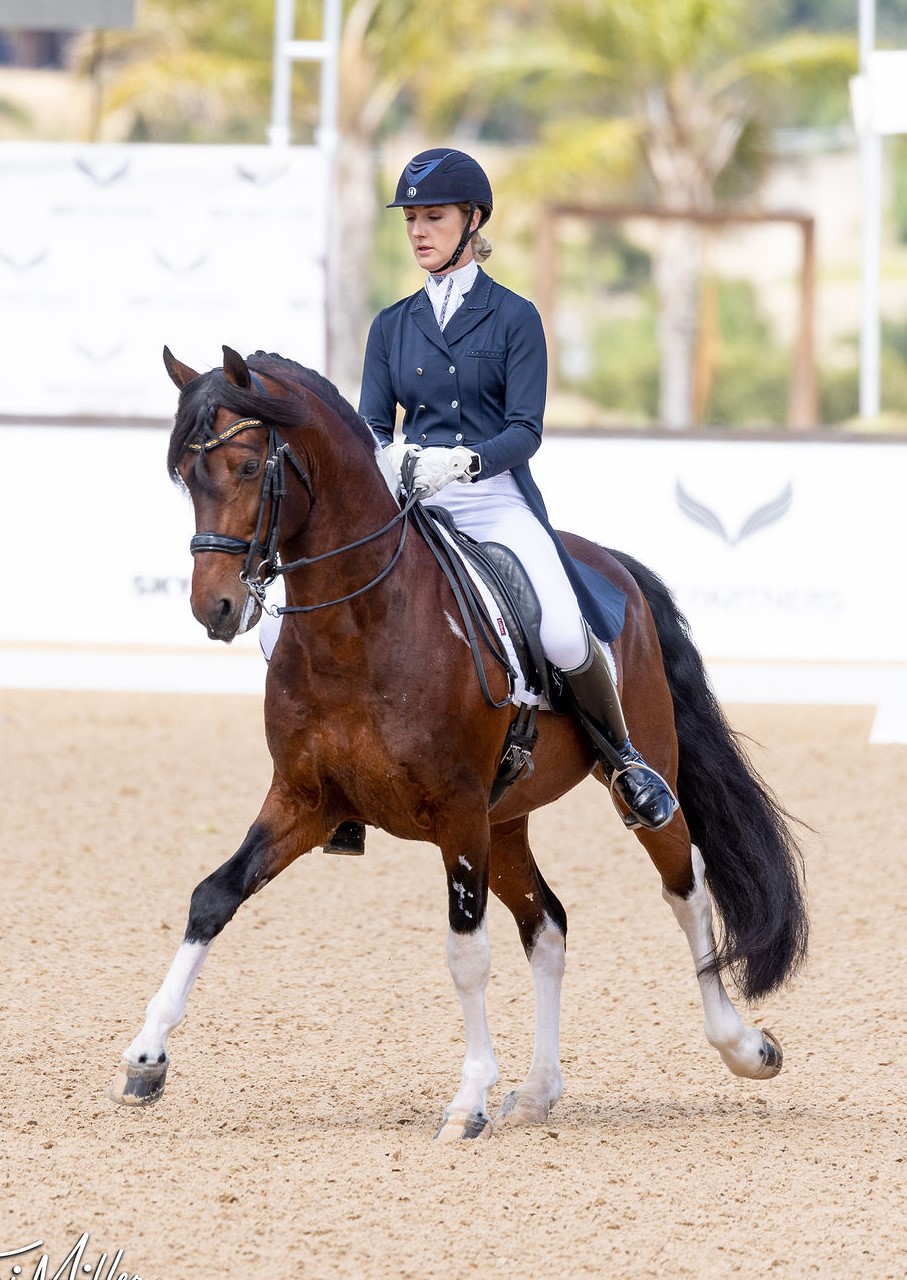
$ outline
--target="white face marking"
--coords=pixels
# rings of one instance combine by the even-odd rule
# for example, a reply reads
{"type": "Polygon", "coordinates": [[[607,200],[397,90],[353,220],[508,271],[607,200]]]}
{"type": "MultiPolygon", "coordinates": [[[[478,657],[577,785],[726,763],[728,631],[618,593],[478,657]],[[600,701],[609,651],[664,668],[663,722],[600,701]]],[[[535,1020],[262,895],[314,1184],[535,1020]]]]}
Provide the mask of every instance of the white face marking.
{"type": "Polygon", "coordinates": [[[244,604],[238,629],[238,634],[245,634],[258,619],[260,612],[257,600],[249,593],[244,604]]]}

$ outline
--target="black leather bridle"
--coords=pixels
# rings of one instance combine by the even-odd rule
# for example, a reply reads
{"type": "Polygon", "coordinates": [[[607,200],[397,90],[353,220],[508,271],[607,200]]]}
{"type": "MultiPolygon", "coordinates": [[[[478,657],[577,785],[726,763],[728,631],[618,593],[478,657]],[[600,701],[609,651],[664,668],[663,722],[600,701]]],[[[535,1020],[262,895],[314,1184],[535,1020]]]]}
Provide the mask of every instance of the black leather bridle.
{"type": "Polygon", "coordinates": [[[415,494],[409,495],[400,511],[378,530],[355,541],[312,557],[305,557],[283,564],[278,559],[281,507],[286,494],[286,463],[292,466],[313,503],[314,495],[310,478],[286,441],[282,439],[275,427],[257,419],[248,418],[239,420],[217,436],[203,442],[190,444],[188,448],[198,453],[207,452],[227,442],[241,431],[255,427],[268,427],[268,453],[255,532],[251,541],[211,532],[196,533],[190,540],[190,553],[215,552],[246,556],[240,579],[262,609],[266,609],[265,596],[267,588],[276,578],[366,545],[388,532],[399,522],[401,528],[397,545],[390,560],[380,573],[358,589],[338,598],[310,605],[273,607],[271,612],[277,615],[288,613],[307,613],[347,602],[365,593],[382,582],[394,568],[403,552],[412,508],[418,500],[415,494]]]}

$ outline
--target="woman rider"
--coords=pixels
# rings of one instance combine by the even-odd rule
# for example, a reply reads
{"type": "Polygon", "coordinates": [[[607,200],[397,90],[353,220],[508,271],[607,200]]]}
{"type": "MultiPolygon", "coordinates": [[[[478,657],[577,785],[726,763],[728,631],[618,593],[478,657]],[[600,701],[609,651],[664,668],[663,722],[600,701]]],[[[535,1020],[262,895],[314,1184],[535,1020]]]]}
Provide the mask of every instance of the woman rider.
{"type": "MultiPolygon", "coordinates": [[[[527,464],[541,442],[547,373],[546,345],[539,315],[531,303],[494,282],[479,266],[492,250],[479,232],[492,214],[492,191],[479,163],[461,151],[440,148],[421,152],[403,170],[391,208],[403,207],[412,252],[427,275],[423,289],[382,311],[373,321],[366,348],[359,411],[386,447],[398,472],[405,454],[416,452],[414,482],[433,503],[448,508],[457,526],[479,541],[494,541],[510,547],[528,572],[541,606],[541,642],[547,659],[561,670],[572,707],[588,735],[610,781],[629,812],[627,823],[657,830],[670,822],[678,804],[664,779],[645,763],[631,744],[609,663],[596,639],[611,640],[621,631],[625,598],[614,586],[571,559],[549,523],[542,497],[527,464]],[[398,404],[404,408],[403,441],[393,442],[398,404]]],[[[351,835],[357,824],[346,823],[337,836],[351,835]]]]}

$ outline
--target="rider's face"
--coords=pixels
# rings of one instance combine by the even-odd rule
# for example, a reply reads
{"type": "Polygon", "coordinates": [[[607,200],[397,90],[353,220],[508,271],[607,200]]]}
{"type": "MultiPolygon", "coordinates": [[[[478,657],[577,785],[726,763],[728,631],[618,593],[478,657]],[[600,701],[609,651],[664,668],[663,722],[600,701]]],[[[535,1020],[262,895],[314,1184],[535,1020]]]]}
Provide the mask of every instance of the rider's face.
{"type": "MultiPolygon", "coordinates": [[[[417,262],[425,271],[437,273],[455,252],[464,228],[466,216],[457,204],[428,206],[411,206],[404,209],[407,231],[412,249],[417,262]]],[[[464,266],[473,259],[471,242],[467,243],[455,267],[464,266]]],[[[473,217],[474,223],[478,223],[480,215],[477,210],[473,217]]]]}

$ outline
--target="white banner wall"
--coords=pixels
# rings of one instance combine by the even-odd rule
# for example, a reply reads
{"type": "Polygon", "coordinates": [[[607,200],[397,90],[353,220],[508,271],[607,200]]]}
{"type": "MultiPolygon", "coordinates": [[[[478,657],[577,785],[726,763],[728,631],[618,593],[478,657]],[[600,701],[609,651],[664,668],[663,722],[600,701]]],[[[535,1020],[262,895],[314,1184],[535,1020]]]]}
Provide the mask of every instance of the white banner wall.
{"type": "Polygon", "coordinates": [[[183,362],[204,369],[221,364],[223,343],[247,353],[261,346],[323,369],[325,360],[325,218],[323,158],[315,148],[1,143],[0,148],[0,328],[5,371],[0,383],[0,414],[167,417],[173,412],[172,388],[159,361],[165,343],[183,362]]]}
{"type": "MultiPolygon", "coordinates": [[[[901,562],[907,543],[907,443],[708,442],[569,437],[550,434],[533,466],[555,524],[630,553],[662,575],[690,620],[694,637],[708,660],[907,662],[907,607],[901,562]]],[[[168,433],[158,428],[19,426],[0,427],[0,530],[7,557],[7,586],[0,609],[0,643],[19,645],[39,642],[211,647],[188,607],[192,511],[188,498],[171,484],[165,470],[168,433]]],[[[236,643],[256,646],[254,635],[236,643]]]]}
{"type": "Polygon", "coordinates": [[[710,659],[907,662],[907,603],[901,563],[907,544],[907,443],[755,442],[732,438],[725,442],[565,438],[551,434],[532,468],[544,492],[553,523],[634,555],[664,577],[688,618],[698,645],[710,659]]]}

